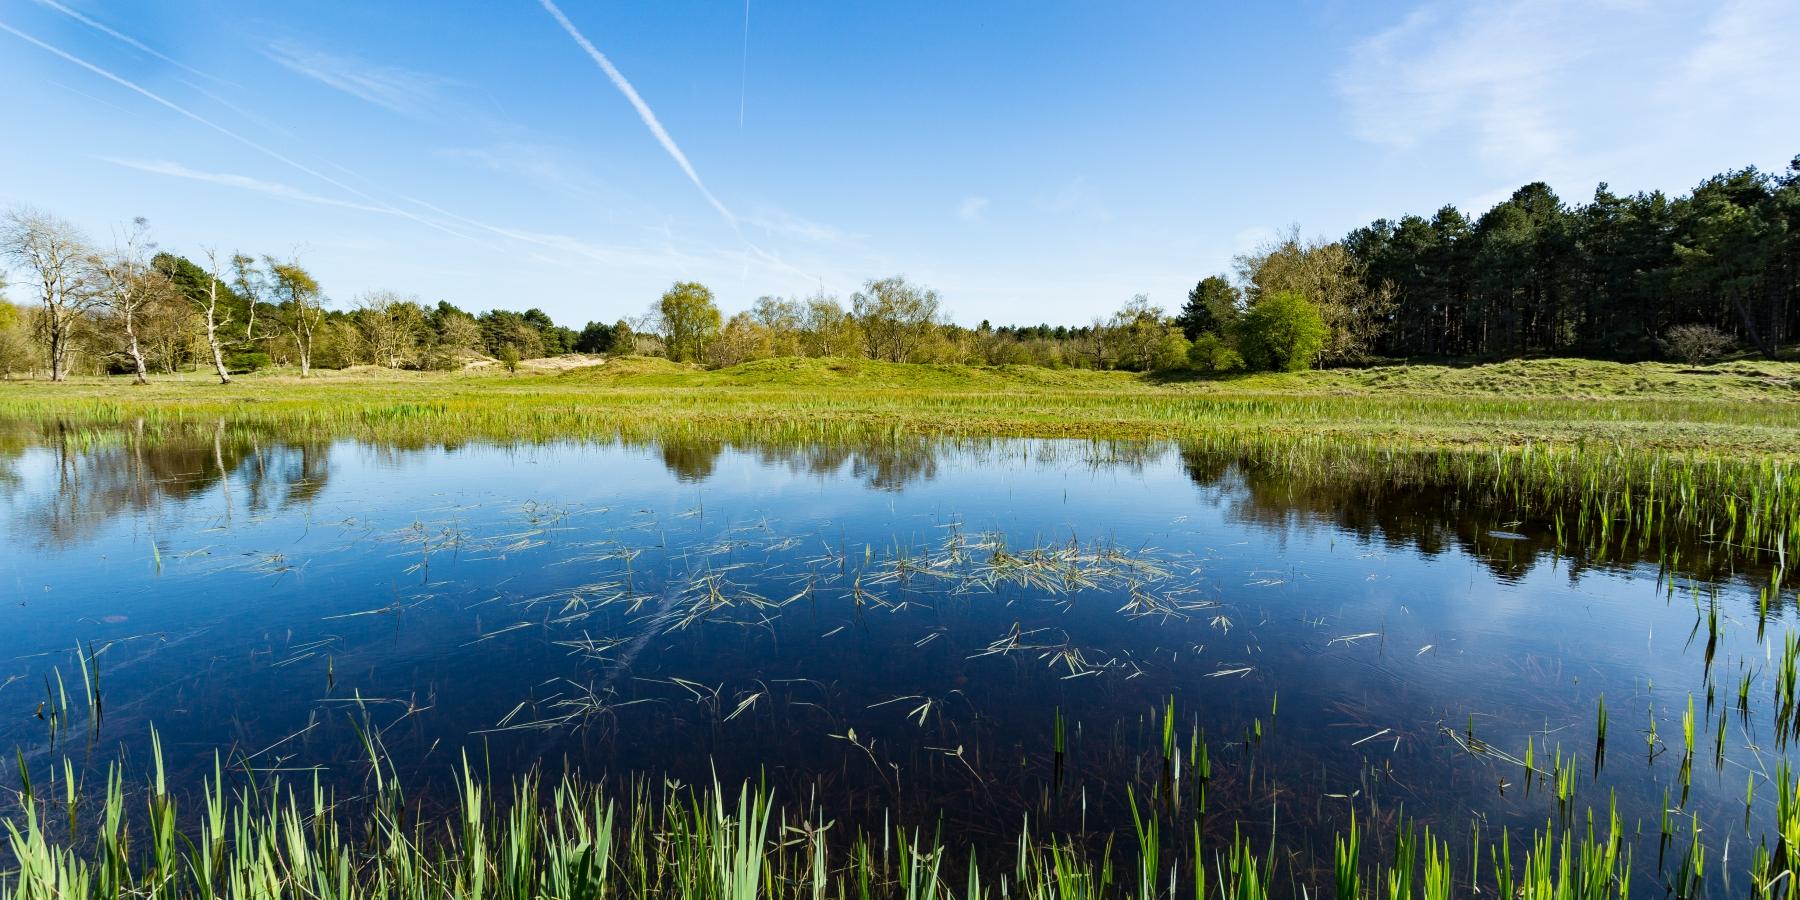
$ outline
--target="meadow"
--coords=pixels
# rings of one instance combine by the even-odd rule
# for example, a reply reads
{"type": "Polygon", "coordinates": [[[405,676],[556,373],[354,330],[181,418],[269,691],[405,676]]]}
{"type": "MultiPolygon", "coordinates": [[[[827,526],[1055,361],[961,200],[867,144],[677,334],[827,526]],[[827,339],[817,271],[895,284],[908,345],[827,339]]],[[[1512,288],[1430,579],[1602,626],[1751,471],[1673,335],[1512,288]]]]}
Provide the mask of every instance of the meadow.
{"type": "Polygon", "coordinates": [[[279,371],[241,376],[228,386],[198,374],[169,375],[135,388],[126,378],[0,383],[0,421],[105,427],[256,426],[379,439],[424,435],[522,440],[670,432],[856,439],[894,435],[1162,439],[1238,436],[1256,439],[1329,440],[1375,449],[1493,449],[1611,444],[1638,450],[1778,460],[1800,458],[1800,364],[1743,361],[1702,367],[1567,360],[1518,361],[1470,367],[1402,366],[1254,375],[1221,379],[1168,379],[1127,372],[879,363],[863,360],[781,358],[710,371],[657,358],[626,357],[567,370],[522,366],[519,372],[419,373],[364,367],[301,378],[279,371]]]}

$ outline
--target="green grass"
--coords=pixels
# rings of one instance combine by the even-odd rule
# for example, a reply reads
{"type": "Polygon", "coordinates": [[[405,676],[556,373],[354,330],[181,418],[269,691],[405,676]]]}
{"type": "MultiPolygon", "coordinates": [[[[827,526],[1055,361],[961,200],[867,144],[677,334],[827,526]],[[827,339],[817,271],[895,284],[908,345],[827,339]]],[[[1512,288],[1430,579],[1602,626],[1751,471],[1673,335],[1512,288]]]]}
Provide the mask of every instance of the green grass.
{"type": "MultiPolygon", "coordinates": [[[[786,804],[762,788],[635,786],[618,799],[592,784],[567,779],[547,788],[531,775],[496,793],[465,760],[453,808],[435,815],[412,803],[378,755],[371,757],[368,793],[340,800],[314,780],[285,781],[279,773],[235,787],[221,764],[192,793],[168,782],[154,734],[148,783],[129,788],[118,766],[109,766],[97,797],[68,782],[38,791],[22,764],[18,807],[3,820],[7,861],[0,867],[0,900],[154,897],[164,900],[211,897],[423,898],[694,898],[698,900],[932,898],[1055,900],[1158,896],[1255,900],[1275,896],[1326,896],[1308,859],[1258,849],[1268,834],[1261,826],[1234,829],[1230,840],[1204,841],[1198,829],[1167,828],[1156,806],[1131,803],[1136,852],[1101,837],[1032,832],[1028,821],[1006,851],[979,859],[974,848],[947,846],[927,827],[892,820],[874,833],[834,821],[821,808],[786,804]],[[181,797],[194,796],[196,809],[182,811],[181,797]]],[[[1525,842],[1516,868],[1506,832],[1484,842],[1479,828],[1467,829],[1466,856],[1456,858],[1449,843],[1403,819],[1387,854],[1367,853],[1355,823],[1337,840],[1330,876],[1339,900],[1385,897],[1447,899],[1461,886],[1465,896],[1610,899],[1632,894],[1626,824],[1609,808],[1598,830],[1591,811],[1584,827],[1544,828],[1525,842]]],[[[1794,853],[1784,845],[1728,860],[1759,895],[1774,896],[1793,876],[1794,853]]],[[[1800,810],[1782,770],[1780,828],[1800,828],[1800,810]]],[[[1683,876],[1697,884],[1708,850],[1696,840],[1683,860],[1683,876]]]]}
{"type": "Polygon", "coordinates": [[[1636,449],[1735,457],[1800,458],[1800,364],[1739,362],[1703,368],[1561,360],[1521,361],[1459,369],[1421,366],[1256,375],[1220,380],[1173,380],[1127,373],[1009,366],[898,365],[859,360],[772,359],[709,372],[658,359],[626,358],[557,374],[417,373],[362,369],[301,380],[288,373],[251,375],[223,387],[197,375],[167,376],[135,389],[124,379],[0,383],[0,420],[72,427],[197,423],[265,426],[381,439],[421,434],[524,440],[665,432],[883,438],[895,434],[1146,439],[1241,435],[1264,439],[1333,439],[1376,448],[1409,449],[1615,444],[1636,449]]]}

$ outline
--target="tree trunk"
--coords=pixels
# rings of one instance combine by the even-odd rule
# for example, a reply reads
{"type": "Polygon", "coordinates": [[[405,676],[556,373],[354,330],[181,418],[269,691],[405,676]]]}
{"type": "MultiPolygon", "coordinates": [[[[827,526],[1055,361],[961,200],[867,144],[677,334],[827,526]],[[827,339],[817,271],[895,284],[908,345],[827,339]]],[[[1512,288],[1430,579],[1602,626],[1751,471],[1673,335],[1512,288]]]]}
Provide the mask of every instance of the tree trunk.
{"type": "Polygon", "coordinates": [[[55,310],[47,310],[46,314],[52,316],[49,328],[51,375],[52,382],[66,382],[66,341],[62,326],[57,318],[58,314],[55,310]]]}
{"type": "Polygon", "coordinates": [[[206,315],[206,335],[216,372],[222,384],[229,384],[231,380],[222,356],[222,349],[217,336],[217,329],[214,311],[209,308],[206,315]]]}
{"type": "Polygon", "coordinates": [[[1732,291],[1731,296],[1732,302],[1753,345],[1768,359],[1776,359],[1778,354],[1777,342],[1773,334],[1765,334],[1758,321],[1754,311],[1750,310],[1740,291],[1732,291]]]}
{"type": "Polygon", "coordinates": [[[125,317],[125,328],[128,341],[128,352],[134,364],[134,385],[148,384],[146,364],[139,343],[135,328],[134,317],[128,313],[125,317]]]}

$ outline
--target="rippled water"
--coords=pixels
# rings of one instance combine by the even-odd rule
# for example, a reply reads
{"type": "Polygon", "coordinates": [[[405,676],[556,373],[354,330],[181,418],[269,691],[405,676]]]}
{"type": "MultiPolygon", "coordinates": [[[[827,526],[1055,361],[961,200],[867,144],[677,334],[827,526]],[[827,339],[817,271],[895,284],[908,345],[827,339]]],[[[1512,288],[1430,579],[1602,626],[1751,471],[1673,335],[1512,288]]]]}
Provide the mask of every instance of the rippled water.
{"type": "Polygon", "coordinates": [[[1004,441],[799,449],[705,444],[395,447],[238,439],[188,444],[36,445],[0,463],[0,737],[35,768],[70,755],[81,766],[142,765],[153,724],[177,773],[211,772],[214,758],[260,772],[310,770],[348,787],[364,778],[366,728],[419,796],[444,795],[464,754],[498,778],[530,768],[698,782],[764,779],[782,796],[812,798],[846,818],[905,815],[968,841],[1015,834],[1020,824],[1098,834],[1129,820],[1127,793],[1163,801],[1220,836],[1240,828],[1314,851],[1355,812],[1371,831],[1409,816],[1459,835],[1472,821],[1531,828],[1615,798],[1627,824],[1643,828],[1637,866],[1652,871],[1662,810],[1676,807],[1715,852],[1733,835],[1746,854],[1772,819],[1772,788],[1745,811],[1745,780],[1767,780],[1789,753],[1771,725],[1772,663],[1787,625],[1774,609],[1759,640],[1754,571],[1714,557],[1696,574],[1654,556],[1568,557],[1556,552],[1544,526],[1447,490],[1310,475],[1180,446],[1004,441]],[[1528,741],[1545,773],[1558,755],[1577,773],[1572,804],[1520,765],[1528,741]],[[87,714],[79,646],[97,651],[103,716],[87,714]],[[1682,718],[1692,696],[1698,744],[1684,791],[1682,718]],[[1596,759],[1596,706],[1609,708],[1609,745],[1596,759]],[[1175,761],[1165,767],[1164,718],[1173,703],[1175,761]],[[1203,746],[1213,774],[1202,790],[1192,756],[1203,746]],[[1738,709],[1738,683],[1751,676],[1749,710],[1738,709]],[[66,694],[69,719],[49,727],[66,694]]]}

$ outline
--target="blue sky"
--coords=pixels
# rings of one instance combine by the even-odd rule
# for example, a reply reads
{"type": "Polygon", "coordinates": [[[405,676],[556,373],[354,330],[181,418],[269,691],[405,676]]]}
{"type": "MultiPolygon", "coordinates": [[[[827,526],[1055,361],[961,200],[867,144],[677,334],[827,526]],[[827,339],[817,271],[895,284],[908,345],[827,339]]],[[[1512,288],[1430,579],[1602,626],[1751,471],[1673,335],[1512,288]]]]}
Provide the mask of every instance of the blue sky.
{"type": "Polygon", "coordinates": [[[637,315],[673,280],[702,280],[730,313],[764,294],[850,293],[865,279],[898,273],[937,288],[958,321],[1082,323],[1141,292],[1174,309],[1193,282],[1288,224],[1332,237],[1378,216],[1431,211],[1447,201],[1477,212],[1532,179],[1579,201],[1605,179],[1617,190],[1682,190],[1729,166],[1783,167],[1800,149],[1791,55],[1800,44],[1800,4],[1792,0],[1203,3],[818,3],[560,0],[560,13],[637,95],[642,110],[539,0],[353,3],[0,1],[0,204],[28,203],[64,214],[103,240],[131,216],[147,216],[164,247],[197,256],[201,247],[300,257],[341,307],[366,290],[390,289],[473,308],[540,306],[565,325],[637,315]]]}

